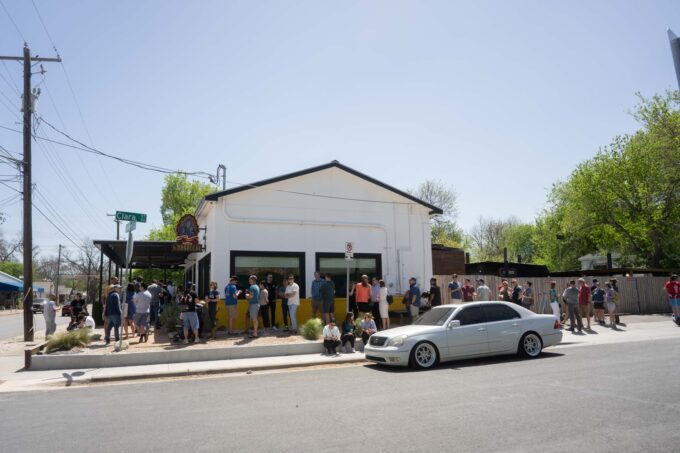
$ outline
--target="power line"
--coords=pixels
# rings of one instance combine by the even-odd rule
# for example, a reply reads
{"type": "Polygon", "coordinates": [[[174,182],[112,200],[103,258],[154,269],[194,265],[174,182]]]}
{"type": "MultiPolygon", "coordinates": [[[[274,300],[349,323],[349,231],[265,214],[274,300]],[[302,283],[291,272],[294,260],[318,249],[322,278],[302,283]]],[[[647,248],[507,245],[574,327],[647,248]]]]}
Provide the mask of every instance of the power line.
{"type": "Polygon", "coordinates": [[[20,92],[18,87],[15,82],[12,75],[7,66],[5,61],[1,61],[2,65],[7,73],[8,75],[8,79],[11,84],[14,88],[15,91],[18,96],[20,96],[20,92]]]}
{"type": "Polygon", "coordinates": [[[27,42],[24,36],[16,23],[11,15],[2,1],[3,0],[0,0],[0,4],[13,25],[15,29],[21,38],[24,43],[26,43],[27,42]]]}
{"type": "Polygon", "coordinates": [[[47,215],[36,205],[38,204],[34,204],[33,206],[40,215],[47,221],[63,236],[69,241],[76,247],[81,250],[81,251],[86,252],[86,251],[83,247],[79,245],[70,237],[59,228],[55,223],[51,221],[47,215]]]}
{"type": "Polygon", "coordinates": [[[46,26],[41,14],[40,13],[34,0],[31,0],[36,13],[43,28],[46,34],[56,53],[58,54],[55,43],[54,42],[46,26]]]}

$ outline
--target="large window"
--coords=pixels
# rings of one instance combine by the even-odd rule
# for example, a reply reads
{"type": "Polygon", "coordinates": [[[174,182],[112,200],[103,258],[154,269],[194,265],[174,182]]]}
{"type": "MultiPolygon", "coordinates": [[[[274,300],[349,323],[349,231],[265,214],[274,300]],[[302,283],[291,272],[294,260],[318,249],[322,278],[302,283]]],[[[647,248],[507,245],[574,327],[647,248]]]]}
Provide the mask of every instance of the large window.
{"type": "MultiPolygon", "coordinates": [[[[330,273],[335,286],[337,297],[346,297],[347,263],[343,254],[333,253],[316,253],[316,269],[323,274],[330,273]]],[[[349,272],[350,282],[356,282],[360,280],[361,275],[366,274],[370,278],[375,277],[382,278],[381,258],[381,254],[359,254],[355,253],[354,258],[349,263],[349,272]]]]}
{"type": "Polygon", "coordinates": [[[305,298],[305,268],[304,264],[305,254],[298,252],[266,252],[232,251],[230,255],[230,267],[232,274],[237,276],[239,280],[238,286],[245,289],[248,285],[248,277],[251,275],[256,275],[259,281],[266,278],[267,274],[272,274],[274,283],[278,286],[282,285],[286,280],[287,276],[291,274],[295,276],[295,280],[300,287],[300,293],[301,297],[305,298]]]}

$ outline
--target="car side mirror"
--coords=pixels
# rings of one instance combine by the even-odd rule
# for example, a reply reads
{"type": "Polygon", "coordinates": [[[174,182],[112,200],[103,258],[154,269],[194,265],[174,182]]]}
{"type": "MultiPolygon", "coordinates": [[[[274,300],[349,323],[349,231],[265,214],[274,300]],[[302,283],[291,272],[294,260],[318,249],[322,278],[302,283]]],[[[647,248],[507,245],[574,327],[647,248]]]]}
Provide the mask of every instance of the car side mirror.
{"type": "Polygon", "coordinates": [[[461,325],[459,320],[453,320],[449,322],[448,327],[451,328],[460,327],[460,325],[461,325]]]}

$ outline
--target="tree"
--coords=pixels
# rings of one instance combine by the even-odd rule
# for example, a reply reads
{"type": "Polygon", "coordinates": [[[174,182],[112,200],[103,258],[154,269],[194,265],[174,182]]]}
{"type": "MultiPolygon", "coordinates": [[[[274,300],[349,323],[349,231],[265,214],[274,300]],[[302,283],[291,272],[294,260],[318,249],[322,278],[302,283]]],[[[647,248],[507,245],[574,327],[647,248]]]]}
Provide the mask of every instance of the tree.
{"type": "Polygon", "coordinates": [[[447,246],[460,247],[463,240],[463,232],[456,224],[457,216],[457,196],[454,190],[446,186],[442,181],[436,180],[427,180],[422,183],[414,190],[408,190],[408,193],[432,205],[441,208],[444,214],[431,216],[431,234],[432,242],[442,244],[447,246]]]}
{"type": "Polygon", "coordinates": [[[0,262],[12,261],[16,261],[22,251],[22,240],[11,241],[13,240],[7,240],[2,237],[2,233],[0,233],[0,262]]]}
{"type": "Polygon", "coordinates": [[[23,274],[23,267],[22,263],[16,262],[5,261],[0,263],[0,271],[4,272],[15,277],[20,278],[23,274]]]}
{"type": "Polygon", "coordinates": [[[197,181],[189,181],[186,174],[167,174],[164,179],[164,184],[161,194],[161,211],[163,222],[163,226],[156,229],[152,229],[149,235],[149,239],[154,240],[173,240],[175,237],[175,226],[183,214],[194,213],[202,198],[208,194],[214,192],[213,186],[197,181]]]}
{"type": "MultiPolygon", "coordinates": [[[[520,224],[519,220],[513,217],[506,220],[480,217],[471,230],[468,236],[468,242],[470,246],[472,255],[475,261],[503,261],[503,250],[506,245],[506,237],[511,228],[520,224]]],[[[512,261],[511,255],[507,258],[512,261]]]]}
{"type": "Polygon", "coordinates": [[[550,215],[560,223],[559,228],[565,236],[573,235],[584,243],[591,243],[594,251],[605,252],[615,250],[628,257],[632,264],[639,264],[651,267],[672,267],[680,265],[680,113],[680,92],[667,92],[664,96],[656,95],[650,100],[639,95],[640,101],[633,115],[643,127],[631,136],[615,137],[611,144],[598,152],[595,157],[579,164],[566,181],[554,185],[550,197],[552,204],[550,215]]]}

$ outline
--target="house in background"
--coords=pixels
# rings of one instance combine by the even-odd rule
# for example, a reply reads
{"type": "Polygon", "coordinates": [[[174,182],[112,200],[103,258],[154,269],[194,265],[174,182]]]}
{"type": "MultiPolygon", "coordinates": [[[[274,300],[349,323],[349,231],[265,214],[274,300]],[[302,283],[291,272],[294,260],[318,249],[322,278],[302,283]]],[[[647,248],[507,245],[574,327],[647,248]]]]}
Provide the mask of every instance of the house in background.
{"type": "Polygon", "coordinates": [[[590,270],[607,269],[608,267],[617,268],[619,267],[619,261],[622,255],[618,253],[611,253],[611,257],[612,261],[611,266],[608,266],[607,259],[607,255],[588,254],[578,258],[581,264],[581,270],[590,270]]]}
{"type": "Polygon", "coordinates": [[[402,293],[407,289],[409,277],[416,277],[421,284],[433,275],[430,216],[443,213],[441,209],[336,161],[205,196],[195,214],[201,229],[205,250],[190,254],[185,264],[187,279],[196,283],[199,295],[205,294],[210,281],[216,281],[219,288],[224,288],[230,275],[237,275],[242,286],[246,284],[248,275],[254,274],[261,278],[273,272],[276,283],[281,283],[287,274],[294,274],[300,285],[302,297],[309,297],[314,270],[331,273],[335,282],[337,298],[346,295],[346,276],[345,243],[353,243],[354,258],[349,264],[350,279],[355,282],[363,274],[382,277],[393,294],[402,293]]]}

